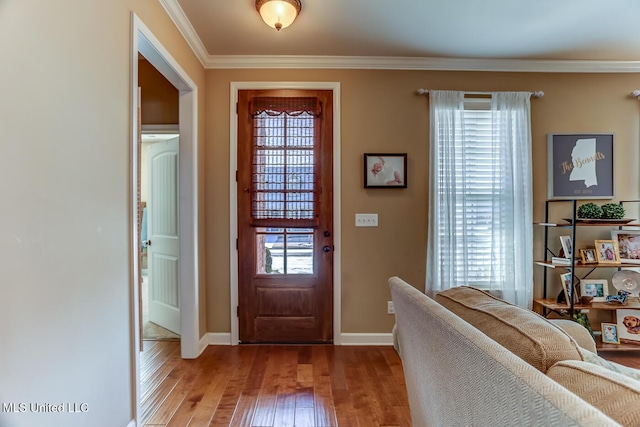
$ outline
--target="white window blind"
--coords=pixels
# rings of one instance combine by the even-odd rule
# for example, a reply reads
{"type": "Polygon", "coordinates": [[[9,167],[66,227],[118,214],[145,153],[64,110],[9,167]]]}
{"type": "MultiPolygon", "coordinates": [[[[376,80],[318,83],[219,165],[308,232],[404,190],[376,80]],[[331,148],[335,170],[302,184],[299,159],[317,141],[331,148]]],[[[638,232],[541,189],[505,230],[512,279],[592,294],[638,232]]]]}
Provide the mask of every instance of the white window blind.
{"type": "MultiPolygon", "coordinates": [[[[493,277],[495,286],[495,277],[503,277],[498,272],[503,269],[502,263],[504,248],[501,229],[495,229],[504,223],[504,219],[495,217],[502,209],[495,209],[495,204],[499,203],[505,187],[503,175],[505,168],[492,138],[493,120],[489,102],[474,101],[466,102],[464,111],[457,113],[465,115],[460,120],[456,120],[455,161],[454,173],[456,186],[452,188],[447,180],[440,180],[439,192],[455,192],[455,228],[456,240],[460,242],[462,250],[451,253],[456,259],[454,264],[465,265],[466,269],[455,269],[455,286],[471,285],[477,287],[490,287],[493,277]]],[[[447,230],[441,229],[439,234],[443,239],[447,230]]]]}

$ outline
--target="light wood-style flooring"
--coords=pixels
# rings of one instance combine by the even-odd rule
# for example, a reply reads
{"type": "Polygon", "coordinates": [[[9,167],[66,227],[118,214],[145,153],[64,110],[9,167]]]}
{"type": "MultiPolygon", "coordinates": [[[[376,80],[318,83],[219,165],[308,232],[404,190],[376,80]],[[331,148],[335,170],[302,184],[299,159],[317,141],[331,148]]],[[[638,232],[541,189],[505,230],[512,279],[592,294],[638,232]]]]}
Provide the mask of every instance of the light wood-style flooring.
{"type": "Polygon", "coordinates": [[[265,345],[209,346],[197,360],[181,360],[179,342],[159,341],[145,341],[141,359],[141,405],[143,426],[195,426],[361,426],[365,427],[386,426],[412,426],[401,362],[393,347],[352,347],[325,345],[265,345]]]}

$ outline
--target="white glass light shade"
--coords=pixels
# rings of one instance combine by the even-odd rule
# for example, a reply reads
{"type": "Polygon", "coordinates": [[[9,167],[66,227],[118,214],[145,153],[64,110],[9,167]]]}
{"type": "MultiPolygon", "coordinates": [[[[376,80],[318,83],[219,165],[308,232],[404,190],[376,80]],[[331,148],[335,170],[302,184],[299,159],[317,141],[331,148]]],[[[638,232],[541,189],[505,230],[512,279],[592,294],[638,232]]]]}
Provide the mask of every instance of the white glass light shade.
{"type": "Polygon", "coordinates": [[[256,7],[265,23],[271,27],[279,30],[283,28],[286,28],[293,23],[301,9],[301,4],[299,0],[256,0],[256,7]]]}

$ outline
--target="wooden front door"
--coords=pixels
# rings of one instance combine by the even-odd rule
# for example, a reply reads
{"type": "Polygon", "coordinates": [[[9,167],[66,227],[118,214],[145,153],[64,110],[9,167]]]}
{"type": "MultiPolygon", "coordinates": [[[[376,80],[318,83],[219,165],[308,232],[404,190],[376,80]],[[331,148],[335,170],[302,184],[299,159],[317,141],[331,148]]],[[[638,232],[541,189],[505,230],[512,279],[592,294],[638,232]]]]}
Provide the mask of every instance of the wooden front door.
{"type": "Polygon", "coordinates": [[[238,92],[238,182],[239,338],[242,343],[262,342],[295,343],[331,342],[333,334],[333,184],[332,180],[333,132],[332,91],[288,90],[244,90],[238,92]]]}

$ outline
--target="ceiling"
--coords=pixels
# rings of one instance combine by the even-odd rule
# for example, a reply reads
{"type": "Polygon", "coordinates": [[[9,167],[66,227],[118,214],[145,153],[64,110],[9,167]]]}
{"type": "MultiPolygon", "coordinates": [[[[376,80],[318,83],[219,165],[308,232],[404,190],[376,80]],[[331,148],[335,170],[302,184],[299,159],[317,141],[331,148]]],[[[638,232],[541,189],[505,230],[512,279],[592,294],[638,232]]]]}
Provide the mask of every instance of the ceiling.
{"type": "Polygon", "coordinates": [[[514,0],[328,0],[302,0],[302,12],[291,27],[278,32],[264,24],[256,10],[254,0],[160,0],[205,66],[215,67],[222,60],[236,64],[249,57],[285,57],[316,58],[334,57],[399,59],[406,61],[426,60],[507,61],[533,60],[539,62],[562,61],[622,63],[633,68],[634,72],[640,71],[640,0],[539,0],[526,2],[514,0]]]}

